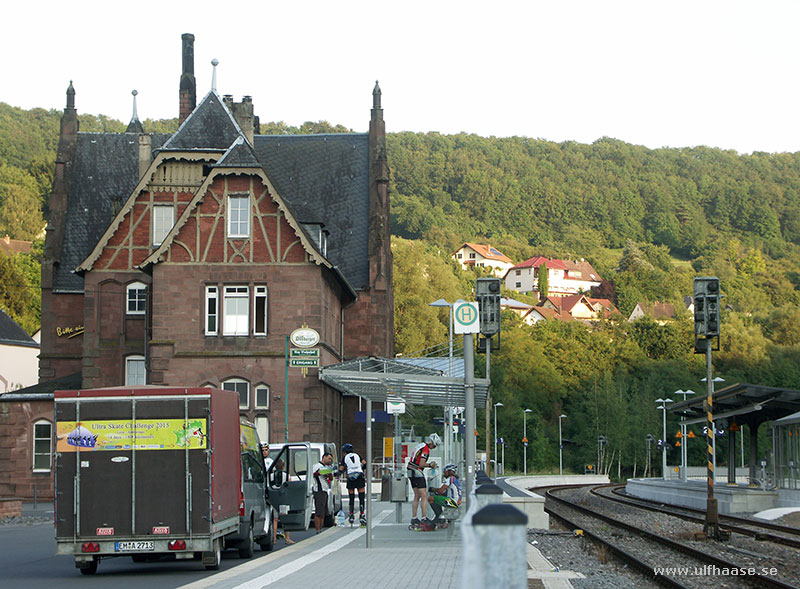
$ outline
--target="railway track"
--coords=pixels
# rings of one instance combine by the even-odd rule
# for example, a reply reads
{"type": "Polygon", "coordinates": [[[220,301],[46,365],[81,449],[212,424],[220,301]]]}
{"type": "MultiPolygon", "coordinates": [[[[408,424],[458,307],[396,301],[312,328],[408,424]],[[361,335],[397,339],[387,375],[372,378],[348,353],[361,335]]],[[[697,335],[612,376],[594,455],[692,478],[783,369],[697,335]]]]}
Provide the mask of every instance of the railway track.
{"type": "MultiPolygon", "coordinates": [[[[732,532],[752,537],[758,540],[767,541],[800,549],[800,529],[795,527],[782,525],[769,522],[762,522],[740,517],[727,515],[719,515],[720,528],[732,532]]],[[[686,507],[668,506],[658,502],[629,496],[622,491],[624,485],[613,484],[595,487],[590,491],[594,495],[628,505],[656,512],[663,513],[689,521],[703,523],[705,519],[705,511],[686,507]],[[601,493],[599,489],[609,489],[613,496],[601,493]]]]}
{"type": "MultiPolygon", "coordinates": [[[[595,507],[591,508],[560,495],[562,491],[575,492],[579,490],[574,486],[549,487],[544,493],[548,500],[545,509],[550,515],[564,522],[570,529],[581,529],[584,534],[652,581],[666,587],[706,587],[710,584],[719,587],[735,587],[742,586],[796,588],[790,581],[796,578],[791,575],[778,576],[778,567],[756,565],[752,562],[732,561],[730,554],[714,554],[710,544],[704,543],[701,550],[694,548],[685,541],[676,541],[648,530],[634,522],[627,522],[602,512],[595,507]]],[[[748,554],[743,550],[734,548],[728,551],[748,554]]],[[[597,495],[600,499],[611,500],[608,496],[597,495]]],[[[777,558],[776,562],[786,564],[784,560],[777,558]]],[[[759,554],[749,553],[753,556],[765,556],[759,554]]],[[[760,564],[765,564],[767,560],[762,559],[760,564]]],[[[793,561],[787,567],[794,567],[793,561]]]]}

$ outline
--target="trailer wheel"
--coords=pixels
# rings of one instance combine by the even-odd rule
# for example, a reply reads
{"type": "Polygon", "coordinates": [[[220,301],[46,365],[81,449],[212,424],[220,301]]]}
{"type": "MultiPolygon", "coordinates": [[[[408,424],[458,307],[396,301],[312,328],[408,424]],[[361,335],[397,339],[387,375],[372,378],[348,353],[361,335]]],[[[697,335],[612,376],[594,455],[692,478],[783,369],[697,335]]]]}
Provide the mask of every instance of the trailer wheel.
{"type": "Polygon", "coordinates": [[[206,570],[218,570],[221,562],[221,548],[220,539],[215,539],[213,545],[213,551],[203,553],[203,563],[206,570]]]}
{"type": "Polygon", "coordinates": [[[80,568],[81,573],[85,575],[94,575],[97,571],[98,564],[98,560],[96,558],[91,561],[85,564],[87,565],[80,568]]]}
{"type": "Polygon", "coordinates": [[[251,519],[249,527],[247,536],[241,548],[239,548],[239,557],[245,559],[249,559],[253,557],[254,553],[254,542],[253,523],[251,519]]]}

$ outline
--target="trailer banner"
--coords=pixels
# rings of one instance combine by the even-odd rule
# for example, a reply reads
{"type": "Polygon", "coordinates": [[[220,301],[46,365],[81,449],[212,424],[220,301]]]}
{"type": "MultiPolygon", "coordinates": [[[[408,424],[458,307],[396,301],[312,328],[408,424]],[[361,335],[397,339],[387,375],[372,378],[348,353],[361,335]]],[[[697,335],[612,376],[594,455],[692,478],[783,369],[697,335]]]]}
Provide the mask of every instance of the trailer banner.
{"type": "Polygon", "coordinates": [[[56,452],[94,451],[149,450],[205,449],[207,445],[207,419],[202,419],[141,419],[137,420],[123,420],[69,421],[57,422],[56,433],[57,439],[56,452]]]}

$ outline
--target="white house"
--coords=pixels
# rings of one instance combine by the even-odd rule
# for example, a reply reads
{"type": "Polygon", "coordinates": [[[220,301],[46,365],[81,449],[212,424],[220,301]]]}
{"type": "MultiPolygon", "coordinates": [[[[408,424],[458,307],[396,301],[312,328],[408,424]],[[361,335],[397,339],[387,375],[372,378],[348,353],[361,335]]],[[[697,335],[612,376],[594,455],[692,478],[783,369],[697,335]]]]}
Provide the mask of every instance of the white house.
{"type": "Polygon", "coordinates": [[[462,269],[466,269],[470,267],[481,267],[490,268],[492,272],[495,276],[501,276],[514,265],[512,260],[495,248],[489,245],[469,243],[465,243],[451,255],[461,265],[462,269]]]}
{"type": "Polygon", "coordinates": [[[0,394],[33,385],[38,383],[38,365],[39,343],[30,336],[13,320],[4,311],[0,310],[0,394]]]}
{"type": "Polygon", "coordinates": [[[538,292],[538,277],[542,267],[546,268],[548,275],[548,296],[560,297],[582,293],[589,292],[591,288],[599,286],[602,279],[590,264],[583,259],[576,261],[546,258],[542,256],[536,256],[510,268],[503,278],[506,288],[524,293],[538,292]]]}
{"type": "Polygon", "coordinates": [[[649,316],[661,325],[665,324],[668,320],[675,318],[675,308],[673,304],[669,303],[654,302],[654,303],[641,302],[637,303],[628,319],[629,323],[645,316],[649,316]]]}

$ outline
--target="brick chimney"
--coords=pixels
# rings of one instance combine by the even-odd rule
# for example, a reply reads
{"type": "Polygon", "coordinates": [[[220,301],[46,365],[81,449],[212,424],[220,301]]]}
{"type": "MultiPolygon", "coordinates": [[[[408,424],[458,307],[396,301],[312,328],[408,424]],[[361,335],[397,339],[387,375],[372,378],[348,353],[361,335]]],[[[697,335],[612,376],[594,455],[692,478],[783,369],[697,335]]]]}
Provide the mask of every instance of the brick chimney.
{"type": "Polygon", "coordinates": [[[231,102],[231,109],[235,119],[250,144],[254,146],[255,119],[254,114],[254,110],[251,96],[244,96],[241,103],[231,102]]]}
{"type": "Polygon", "coordinates": [[[182,35],[182,73],[180,78],[179,95],[179,124],[184,122],[196,106],[196,82],[194,74],[194,35],[186,33],[182,35]]]}

